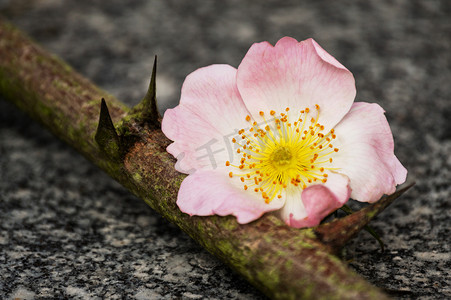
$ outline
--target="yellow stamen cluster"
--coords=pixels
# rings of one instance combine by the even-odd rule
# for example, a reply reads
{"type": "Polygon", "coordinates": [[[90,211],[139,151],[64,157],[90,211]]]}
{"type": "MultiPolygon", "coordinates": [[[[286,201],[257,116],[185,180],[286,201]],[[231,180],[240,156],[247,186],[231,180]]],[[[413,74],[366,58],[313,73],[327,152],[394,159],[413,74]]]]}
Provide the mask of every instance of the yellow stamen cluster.
{"type": "Polygon", "coordinates": [[[289,108],[286,108],[285,112],[278,115],[272,110],[268,112],[271,119],[267,120],[263,111],[258,112],[264,121],[260,124],[254,121],[250,116],[246,116],[245,120],[250,123],[250,128],[238,130],[239,139],[231,139],[236,146],[236,155],[240,164],[233,164],[227,160],[226,165],[234,168],[236,172],[229,172],[229,178],[239,177],[245,191],[249,189],[261,194],[262,198],[268,203],[276,197],[282,199],[283,191],[290,187],[305,189],[309,184],[323,182],[327,182],[328,175],[326,171],[334,169],[329,165],[333,162],[332,154],[340,150],[334,147],[331,142],[336,136],[333,129],[324,134],[324,126],[317,122],[321,108],[316,104],[314,110],[307,108],[299,112],[299,116],[294,122],[290,121],[288,116],[289,108]]]}

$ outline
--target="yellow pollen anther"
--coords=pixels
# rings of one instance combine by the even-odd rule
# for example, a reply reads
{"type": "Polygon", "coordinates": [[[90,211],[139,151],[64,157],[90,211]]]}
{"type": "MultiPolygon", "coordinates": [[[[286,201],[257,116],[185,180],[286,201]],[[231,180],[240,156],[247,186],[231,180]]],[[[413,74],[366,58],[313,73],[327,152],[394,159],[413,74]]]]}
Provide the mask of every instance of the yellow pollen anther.
{"type": "Polygon", "coordinates": [[[242,139],[236,137],[231,140],[238,145],[234,159],[239,161],[240,165],[234,165],[229,161],[224,162],[227,167],[239,169],[239,175],[229,172],[229,177],[239,177],[244,190],[253,190],[260,195],[265,202],[270,203],[274,198],[284,198],[283,189],[287,189],[287,193],[297,189],[301,190],[306,188],[310,185],[327,181],[328,174],[323,173],[329,170],[337,170],[332,166],[325,166],[324,163],[332,163],[334,153],[339,150],[331,144],[331,140],[336,138],[333,129],[326,133],[322,130],[326,127],[317,122],[320,118],[320,108],[318,104],[312,106],[317,111],[316,116],[307,116],[311,108],[302,109],[297,117],[287,113],[291,110],[287,107],[282,113],[271,110],[266,114],[274,116],[271,120],[264,120],[264,111],[259,111],[259,115],[263,117],[264,123],[260,124],[252,120],[252,115],[246,115],[245,120],[253,125],[246,129],[242,128],[237,132],[242,139]],[[237,142],[238,139],[244,142],[237,142]]]}

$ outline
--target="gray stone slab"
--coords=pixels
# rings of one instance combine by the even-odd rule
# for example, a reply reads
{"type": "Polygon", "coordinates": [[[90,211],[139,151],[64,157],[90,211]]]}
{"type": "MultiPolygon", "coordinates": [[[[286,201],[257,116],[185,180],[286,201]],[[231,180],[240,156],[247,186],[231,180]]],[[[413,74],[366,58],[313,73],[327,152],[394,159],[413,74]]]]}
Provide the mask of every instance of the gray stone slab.
{"type": "MultiPolygon", "coordinates": [[[[371,224],[387,244],[387,250],[381,254],[377,243],[364,231],[344,249],[343,256],[358,273],[397,298],[445,299],[451,297],[450,279],[451,169],[451,6],[449,1],[158,1],[19,0],[13,1],[1,0],[0,14],[6,17],[44,46],[70,63],[77,70],[128,104],[134,105],[144,94],[155,54],[159,54],[158,95],[162,110],[177,103],[183,78],[197,68],[215,63],[224,63],[237,66],[252,43],[267,40],[273,43],[286,34],[301,40],[311,36],[354,73],[358,90],[357,101],[377,102],[385,109],[395,137],[396,153],[409,171],[409,180],[418,184],[371,224]]],[[[262,295],[177,229],[74,151],[6,102],[0,100],[0,298],[153,299],[264,299],[262,295]]]]}

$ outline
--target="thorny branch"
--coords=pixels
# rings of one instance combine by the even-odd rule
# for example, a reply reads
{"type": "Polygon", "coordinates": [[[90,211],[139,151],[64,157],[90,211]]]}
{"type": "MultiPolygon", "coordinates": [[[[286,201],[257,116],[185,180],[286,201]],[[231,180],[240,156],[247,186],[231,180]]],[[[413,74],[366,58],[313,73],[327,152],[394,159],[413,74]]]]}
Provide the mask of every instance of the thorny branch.
{"type": "Polygon", "coordinates": [[[372,286],[353,272],[341,261],[333,255],[374,217],[408,188],[401,190],[358,212],[315,228],[301,230],[288,227],[275,217],[269,214],[248,225],[239,225],[233,217],[191,217],[180,212],[176,204],[177,191],[184,176],[174,170],[175,160],[164,150],[170,142],[159,129],[159,116],[156,110],[155,87],[156,64],[148,91],[142,102],[131,109],[84,78],[59,59],[48,53],[7,22],[0,20],[0,95],[13,103],[81,153],[170,221],[176,224],[194,239],[270,297],[277,299],[325,298],[332,299],[383,299],[387,297],[377,288],[372,286]]]}

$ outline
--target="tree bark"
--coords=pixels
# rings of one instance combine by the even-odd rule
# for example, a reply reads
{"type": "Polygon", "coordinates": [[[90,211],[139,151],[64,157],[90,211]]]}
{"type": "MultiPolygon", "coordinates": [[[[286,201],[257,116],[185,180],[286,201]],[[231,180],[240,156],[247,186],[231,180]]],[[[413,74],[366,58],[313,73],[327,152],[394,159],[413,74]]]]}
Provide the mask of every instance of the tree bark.
{"type": "MultiPolygon", "coordinates": [[[[185,232],[270,297],[277,299],[316,299],[320,298],[335,299],[383,299],[387,297],[377,288],[372,286],[353,272],[333,254],[338,249],[380,211],[394,200],[399,194],[384,199],[376,206],[369,206],[358,213],[316,228],[299,230],[288,227],[269,213],[251,224],[239,225],[233,217],[191,217],[181,212],[176,205],[177,193],[181,182],[186,176],[174,170],[175,159],[165,151],[170,142],[156,125],[155,112],[139,114],[139,109],[131,109],[84,78],[55,56],[50,55],[7,22],[0,20],[0,93],[2,97],[12,102],[85,156],[166,218],[177,225],[185,232]],[[147,121],[137,116],[155,116],[147,121]],[[102,97],[106,103],[100,112],[102,97]],[[112,123],[107,120],[111,116],[112,123]]],[[[141,105],[137,108],[145,110],[148,105],[141,105]]]]}

